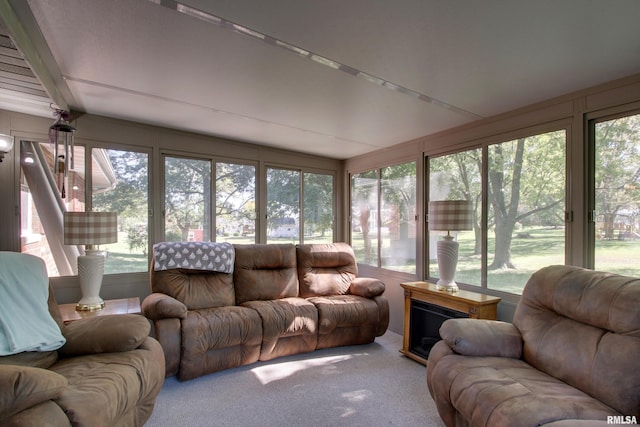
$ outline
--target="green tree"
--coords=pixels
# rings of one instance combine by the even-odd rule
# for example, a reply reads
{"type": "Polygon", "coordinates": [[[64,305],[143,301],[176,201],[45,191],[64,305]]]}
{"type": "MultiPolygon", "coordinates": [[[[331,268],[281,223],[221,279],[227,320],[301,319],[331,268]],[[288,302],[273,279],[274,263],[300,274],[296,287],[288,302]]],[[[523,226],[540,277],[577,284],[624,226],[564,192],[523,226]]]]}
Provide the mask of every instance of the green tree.
{"type": "Polygon", "coordinates": [[[273,168],[269,168],[267,172],[267,207],[268,229],[271,233],[280,226],[293,221],[292,227],[297,227],[299,218],[300,208],[300,197],[301,175],[299,171],[273,168]]]}
{"type": "Polygon", "coordinates": [[[211,165],[210,161],[171,157],[166,157],[165,162],[165,219],[166,229],[168,233],[173,228],[178,230],[182,240],[187,240],[189,229],[203,229],[205,241],[212,238],[210,221],[211,203],[211,165]]]}
{"type": "Polygon", "coordinates": [[[113,187],[99,193],[94,193],[92,199],[94,209],[119,212],[119,224],[123,225],[125,220],[135,222],[142,222],[146,224],[148,215],[148,154],[128,151],[107,150],[108,157],[117,180],[113,187]]]}
{"type": "Polygon", "coordinates": [[[308,173],[303,173],[304,185],[303,189],[304,209],[303,213],[304,219],[305,235],[312,235],[318,231],[323,238],[328,230],[332,230],[333,224],[333,188],[333,176],[324,174],[308,173]]]}
{"type": "Polygon", "coordinates": [[[595,151],[596,160],[595,175],[595,198],[599,238],[610,239],[616,238],[615,230],[618,229],[620,235],[628,234],[632,235],[637,234],[636,224],[640,211],[640,114],[597,123],[595,127],[596,142],[595,151]],[[623,230],[624,223],[630,230],[623,230]]]}
{"type": "MultiPolygon", "coordinates": [[[[513,235],[517,225],[562,225],[564,220],[565,178],[565,150],[566,140],[564,131],[557,131],[488,146],[487,152],[488,186],[487,200],[488,204],[488,228],[493,230],[495,241],[493,257],[488,269],[506,269],[515,268],[511,252],[513,235]]],[[[482,153],[480,149],[477,149],[430,159],[430,197],[440,197],[451,200],[458,199],[473,201],[475,247],[474,253],[479,254],[481,250],[482,164],[482,153]]]]}
{"type": "Polygon", "coordinates": [[[482,185],[482,156],[480,148],[450,155],[442,156],[430,159],[430,195],[439,194],[449,200],[467,200],[472,201],[473,228],[475,239],[473,255],[481,254],[482,225],[481,221],[482,185]]]}
{"type": "MultiPolygon", "coordinates": [[[[102,211],[114,211],[118,213],[118,226],[121,231],[126,231],[126,237],[130,252],[141,250],[142,254],[146,255],[149,242],[148,235],[148,181],[149,177],[148,170],[148,155],[144,153],[115,150],[106,150],[111,168],[116,179],[114,186],[98,193],[94,193],[92,197],[93,208],[102,211]]],[[[92,155],[98,158],[96,149],[92,155]]]]}
{"type": "Polygon", "coordinates": [[[509,269],[516,268],[512,260],[511,245],[516,224],[523,223],[535,216],[539,216],[544,213],[549,216],[558,218],[561,225],[564,217],[565,183],[565,131],[557,131],[489,146],[488,174],[490,214],[490,224],[494,226],[495,246],[493,261],[487,269],[509,269]]]}
{"type": "MultiPolygon", "coordinates": [[[[218,224],[223,223],[230,224],[242,228],[242,232],[255,232],[255,167],[250,165],[227,163],[216,163],[216,170],[215,191],[216,195],[216,216],[218,224]]],[[[223,230],[217,230],[219,233],[223,230]]]]}

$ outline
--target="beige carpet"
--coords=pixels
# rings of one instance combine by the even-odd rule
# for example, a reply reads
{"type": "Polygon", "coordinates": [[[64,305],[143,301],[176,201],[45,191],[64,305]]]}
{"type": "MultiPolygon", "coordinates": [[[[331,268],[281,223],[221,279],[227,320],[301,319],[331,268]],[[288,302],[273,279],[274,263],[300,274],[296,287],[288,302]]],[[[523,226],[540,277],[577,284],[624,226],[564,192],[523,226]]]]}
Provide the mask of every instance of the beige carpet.
{"type": "Polygon", "coordinates": [[[216,373],[181,383],[173,377],[167,379],[158,397],[154,411],[146,427],[204,426],[428,426],[443,427],[427,388],[425,367],[399,354],[402,337],[389,331],[371,344],[328,349],[300,355],[291,356],[216,373]]]}

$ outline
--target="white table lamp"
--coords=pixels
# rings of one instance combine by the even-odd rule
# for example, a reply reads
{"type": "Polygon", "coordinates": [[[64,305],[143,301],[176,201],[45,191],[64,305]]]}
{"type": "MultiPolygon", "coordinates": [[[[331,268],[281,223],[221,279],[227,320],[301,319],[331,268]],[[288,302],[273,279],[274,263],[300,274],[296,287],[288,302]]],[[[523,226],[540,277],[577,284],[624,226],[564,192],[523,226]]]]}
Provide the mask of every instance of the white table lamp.
{"type": "Polygon", "coordinates": [[[104,272],[104,257],[94,245],[117,242],[117,214],[113,212],[64,212],[64,244],[71,245],[85,245],[85,255],[78,256],[78,273],[82,295],[82,297],[75,307],[77,311],[94,311],[104,309],[104,302],[99,295],[104,272]]]}
{"type": "Polygon", "coordinates": [[[458,259],[459,244],[450,234],[451,231],[471,230],[473,225],[472,220],[472,206],[470,201],[464,200],[447,200],[445,201],[433,201],[429,203],[429,230],[434,230],[447,231],[447,235],[437,242],[437,257],[439,272],[439,279],[436,285],[437,289],[455,293],[459,288],[454,280],[458,259]]]}

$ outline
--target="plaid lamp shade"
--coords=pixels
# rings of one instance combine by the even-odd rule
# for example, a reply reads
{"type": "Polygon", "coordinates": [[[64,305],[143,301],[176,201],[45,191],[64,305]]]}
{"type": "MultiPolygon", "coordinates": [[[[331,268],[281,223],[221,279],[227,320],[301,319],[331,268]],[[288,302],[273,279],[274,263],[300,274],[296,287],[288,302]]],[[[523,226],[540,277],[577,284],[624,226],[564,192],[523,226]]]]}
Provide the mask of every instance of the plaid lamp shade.
{"type": "Polygon", "coordinates": [[[117,242],[117,212],[64,212],[64,244],[69,245],[94,245],[117,242]]]}
{"type": "Polygon", "coordinates": [[[458,231],[472,229],[472,209],[471,202],[466,200],[448,200],[444,201],[433,201],[429,203],[429,230],[435,230],[458,231]]]}

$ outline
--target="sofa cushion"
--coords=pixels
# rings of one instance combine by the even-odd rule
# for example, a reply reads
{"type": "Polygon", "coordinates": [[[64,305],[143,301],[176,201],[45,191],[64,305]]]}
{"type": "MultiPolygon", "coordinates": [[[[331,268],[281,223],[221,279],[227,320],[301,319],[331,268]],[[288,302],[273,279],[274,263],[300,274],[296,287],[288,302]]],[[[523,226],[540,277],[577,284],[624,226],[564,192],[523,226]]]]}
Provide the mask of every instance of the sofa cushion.
{"type": "Polygon", "coordinates": [[[235,287],[236,303],[241,304],[248,301],[263,300],[274,300],[289,297],[297,297],[299,292],[296,265],[296,250],[293,244],[253,244],[251,245],[235,245],[236,259],[233,281],[235,287]]]}
{"type": "Polygon", "coordinates": [[[260,360],[270,360],[277,357],[311,351],[315,350],[317,342],[318,314],[314,304],[304,299],[295,297],[269,301],[251,301],[243,303],[243,307],[248,307],[258,312],[262,320],[263,332],[260,360]]]}
{"type": "Polygon", "coordinates": [[[524,340],[523,359],[533,366],[593,396],[622,413],[640,416],[640,384],[635,376],[628,373],[637,371],[637,356],[640,350],[640,279],[599,272],[568,266],[553,266],[544,268],[533,274],[524,289],[521,301],[515,313],[513,323],[520,331],[524,340]]]}
{"type": "Polygon", "coordinates": [[[262,322],[258,313],[253,309],[237,306],[215,308],[189,311],[186,319],[182,320],[182,352],[178,377],[182,380],[191,379],[204,374],[252,363],[258,361],[262,339],[262,322]]]}
{"type": "Polygon", "coordinates": [[[318,312],[318,318],[319,332],[317,349],[345,345],[355,345],[368,343],[374,341],[379,323],[380,311],[377,303],[372,299],[351,295],[340,295],[336,296],[315,297],[307,299],[316,306],[318,312]]]}
{"type": "Polygon", "coordinates": [[[557,379],[534,368],[522,360],[498,357],[479,357],[455,355],[448,355],[441,358],[435,367],[429,362],[428,370],[436,369],[430,373],[430,381],[434,386],[434,398],[439,408],[453,406],[472,426],[528,425],[541,425],[558,420],[567,419],[587,419],[606,420],[607,416],[619,415],[615,410],[587,394],[557,379]]]}
{"type": "Polygon", "coordinates": [[[3,424],[2,420],[27,408],[49,400],[57,399],[62,393],[68,383],[66,378],[56,373],[43,369],[30,367],[10,365],[0,366],[0,383],[2,387],[0,391],[0,424],[3,424]]]}
{"type": "Polygon", "coordinates": [[[331,244],[310,244],[298,245],[297,249],[298,267],[298,277],[300,285],[300,297],[306,297],[336,295],[342,295],[348,292],[352,281],[356,278],[358,271],[355,256],[352,247],[345,243],[335,243],[331,244]]]}
{"type": "Polygon", "coordinates": [[[157,394],[162,386],[164,378],[164,361],[159,344],[151,338],[147,338],[140,347],[132,351],[115,353],[105,353],[62,359],[50,369],[64,377],[70,382],[56,402],[63,409],[73,425],[101,426],[126,425],[142,425],[150,415],[157,394]]]}

